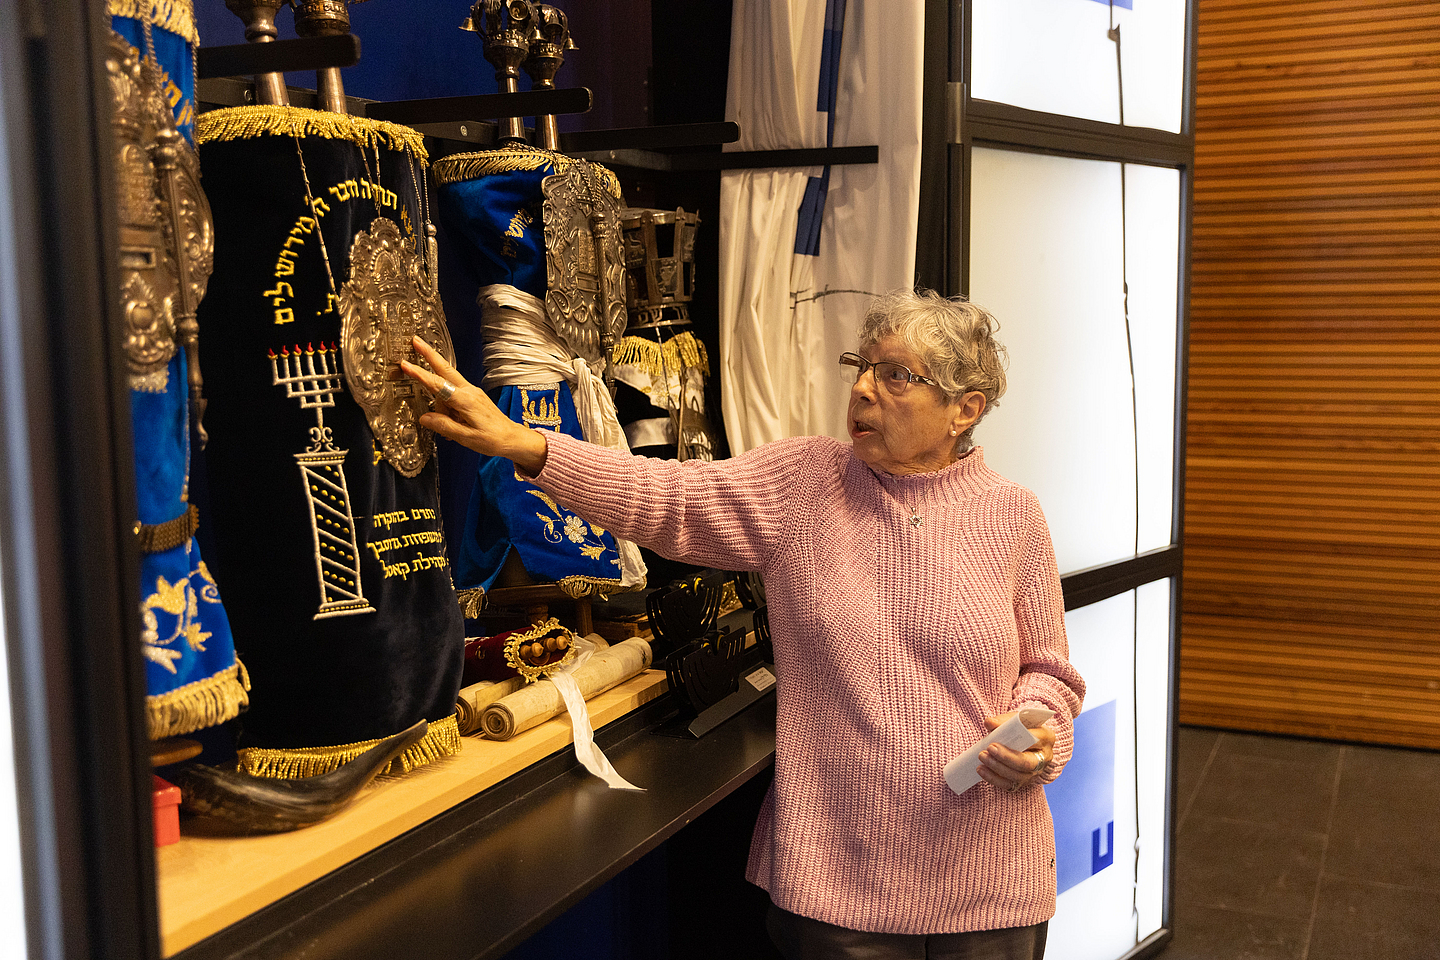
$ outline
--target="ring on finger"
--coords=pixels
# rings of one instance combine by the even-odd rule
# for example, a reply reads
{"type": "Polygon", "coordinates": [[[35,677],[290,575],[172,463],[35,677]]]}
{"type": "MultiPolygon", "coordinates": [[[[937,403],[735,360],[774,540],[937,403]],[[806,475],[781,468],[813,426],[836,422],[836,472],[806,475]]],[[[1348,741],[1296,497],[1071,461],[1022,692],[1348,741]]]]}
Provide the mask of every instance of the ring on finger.
{"type": "Polygon", "coordinates": [[[448,381],[444,381],[441,386],[436,392],[436,397],[443,402],[448,402],[456,392],[456,386],[448,381]]]}

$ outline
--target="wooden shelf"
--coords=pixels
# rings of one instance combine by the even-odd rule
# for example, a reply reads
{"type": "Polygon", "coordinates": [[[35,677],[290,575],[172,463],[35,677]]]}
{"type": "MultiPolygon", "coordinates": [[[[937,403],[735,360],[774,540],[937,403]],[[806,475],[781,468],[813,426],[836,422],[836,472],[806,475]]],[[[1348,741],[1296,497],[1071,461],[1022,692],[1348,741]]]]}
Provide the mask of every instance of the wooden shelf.
{"type": "MultiPolygon", "coordinates": [[[[569,745],[573,741],[569,716],[565,713],[506,742],[463,737],[461,754],[397,777],[379,779],[339,815],[321,824],[292,833],[239,837],[208,833],[206,821],[195,819],[183,822],[180,842],[157,850],[157,881],[163,954],[169,957],[280,899],[569,745]]],[[[588,702],[592,723],[597,730],[660,696],[667,689],[663,671],[649,670],[588,702]]]]}

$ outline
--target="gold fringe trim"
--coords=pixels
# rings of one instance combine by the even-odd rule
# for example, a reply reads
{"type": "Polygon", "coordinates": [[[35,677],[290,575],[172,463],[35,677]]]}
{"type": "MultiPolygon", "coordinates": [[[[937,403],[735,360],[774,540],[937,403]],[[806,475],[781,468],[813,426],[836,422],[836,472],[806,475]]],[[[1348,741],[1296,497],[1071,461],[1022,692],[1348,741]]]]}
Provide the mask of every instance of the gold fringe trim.
{"type": "MultiPolygon", "coordinates": [[[[454,184],[503,173],[541,170],[549,167],[553,173],[565,173],[578,164],[590,162],[525,145],[513,145],[495,150],[450,155],[436,161],[432,173],[439,184],[454,184]]],[[[621,199],[621,190],[618,179],[612,171],[598,164],[590,163],[591,167],[599,173],[608,190],[615,199],[621,199]]]]}
{"type": "Polygon", "coordinates": [[[683,368],[700,370],[708,377],[710,373],[708,354],[703,343],[688,332],[681,332],[662,344],[644,337],[633,335],[626,336],[616,343],[612,353],[612,360],[616,365],[635,366],[657,378],[676,373],[683,368]]]}
{"type": "MultiPolygon", "coordinates": [[[[637,591],[645,589],[644,581],[631,588],[621,588],[621,580],[596,578],[580,575],[573,575],[554,582],[571,599],[579,599],[589,596],[598,596],[602,599],[606,599],[612,594],[637,591]]],[[[485,589],[477,587],[457,590],[456,594],[463,616],[468,619],[477,618],[487,605],[485,589]]]]}
{"type": "Polygon", "coordinates": [[[191,0],[108,0],[107,8],[110,16],[140,20],[174,33],[193,45],[198,45],[199,41],[191,0]]]}
{"type": "MultiPolygon", "coordinates": [[[[621,581],[617,579],[612,580],[576,575],[560,579],[557,583],[565,594],[574,599],[597,595],[604,599],[613,593],[632,592],[621,588],[621,581]]],[[[643,583],[634,589],[643,589],[643,583]]]]}
{"type": "Polygon", "coordinates": [[[337,140],[349,140],[367,149],[383,145],[391,149],[407,151],[423,164],[429,161],[421,133],[410,128],[390,122],[292,106],[259,105],[217,109],[199,114],[196,121],[196,145],[255,138],[262,135],[291,136],[317,136],[337,140]]]}
{"type": "Polygon", "coordinates": [[[237,660],[233,666],[212,676],[166,693],[146,697],[148,738],[154,740],[183,735],[228,721],[248,707],[249,676],[242,663],[237,660]]]}
{"type": "MultiPolygon", "coordinates": [[[[239,751],[239,771],[255,776],[285,779],[309,778],[331,772],[380,743],[382,738],[338,746],[284,749],[248,748],[239,751]]],[[[444,719],[431,722],[425,736],[394,759],[382,773],[390,775],[399,775],[458,752],[461,748],[457,717],[453,713],[444,719]]]]}
{"type": "Polygon", "coordinates": [[[479,616],[485,606],[485,592],[483,588],[467,588],[457,590],[456,594],[463,616],[467,619],[474,619],[479,616]]]}

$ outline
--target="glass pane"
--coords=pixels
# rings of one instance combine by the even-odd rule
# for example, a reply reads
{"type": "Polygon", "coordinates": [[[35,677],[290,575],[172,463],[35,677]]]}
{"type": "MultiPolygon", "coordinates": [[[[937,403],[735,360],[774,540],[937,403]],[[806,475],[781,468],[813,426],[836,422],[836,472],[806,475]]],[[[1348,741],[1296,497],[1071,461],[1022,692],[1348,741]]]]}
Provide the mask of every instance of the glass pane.
{"type": "Polygon", "coordinates": [[[1121,232],[1119,164],[976,148],[973,152],[970,260],[970,297],[1000,318],[1000,337],[1010,355],[1007,393],[974,434],[990,466],[1037,493],[1048,518],[1062,574],[1134,554],[1135,504],[1134,444],[1120,264],[1121,232]]]}
{"type": "Polygon", "coordinates": [[[23,878],[22,874],[14,747],[4,623],[0,616],[0,956],[21,957],[26,956],[26,934],[24,922],[23,878]]]}
{"type": "MultiPolygon", "coordinates": [[[[971,90],[973,97],[1051,113],[1114,123],[1120,122],[1119,77],[1114,44],[1108,37],[1113,9],[1104,0],[973,0],[971,90]]],[[[1118,0],[1113,7],[1114,22],[1120,28],[1126,124],[1180,132],[1182,109],[1185,4],[1179,0],[1118,0]]]]}
{"type": "Polygon", "coordinates": [[[978,148],[973,151],[970,268],[971,299],[996,313],[1010,358],[1008,393],[975,433],[990,466],[1036,492],[1048,517],[1062,574],[1135,555],[1138,509],[1141,551],[1169,545],[1172,508],[1174,389],[1179,182],[1176,171],[1126,165],[1128,243],[1122,234],[1121,164],[978,148]],[[1136,434],[1126,333],[1121,248],[1127,252],[1139,419],[1139,501],[1137,505],[1136,434]]]}
{"type": "Polygon", "coordinates": [[[1170,545],[1172,540],[1176,352],[1179,245],[1180,185],[1179,170],[1125,164],[1128,294],[1131,340],[1134,352],[1140,476],[1139,489],[1140,552],[1170,545]]]}
{"type": "Polygon", "coordinates": [[[1138,711],[1138,733],[1137,768],[1140,790],[1139,816],[1141,844],[1139,859],[1137,903],[1142,940],[1162,926],[1165,877],[1165,846],[1168,835],[1165,804],[1169,778],[1171,717],[1169,712],[1171,625],[1174,580],[1166,579],[1141,586],[1136,592],[1137,602],[1136,666],[1136,700],[1138,711]]]}
{"type": "Polygon", "coordinates": [[[1050,927],[1047,955],[1052,960],[1116,960],[1160,927],[1164,891],[1163,870],[1166,837],[1165,810],[1169,672],[1170,582],[1166,579],[1065,614],[1072,660],[1087,682],[1086,706],[1076,721],[1076,752],[1059,779],[1045,788],[1056,829],[1059,900],[1050,927]],[[1139,911],[1138,938],[1135,910],[1139,911]]]}

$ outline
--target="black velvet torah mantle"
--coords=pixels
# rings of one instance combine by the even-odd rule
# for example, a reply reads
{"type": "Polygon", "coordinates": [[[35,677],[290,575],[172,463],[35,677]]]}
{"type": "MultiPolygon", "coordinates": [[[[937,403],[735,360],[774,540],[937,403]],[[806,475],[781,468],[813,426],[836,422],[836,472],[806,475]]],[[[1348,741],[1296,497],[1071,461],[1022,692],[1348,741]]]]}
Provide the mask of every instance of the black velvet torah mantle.
{"type": "MultiPolygon", "coordinates": [[[[424,153],[419,134],[393,124],[293,108],[244,107],[203,114],[197,125],[203,176],[215,220],[215,269],[199,318],[208,404],[206,460],[217,554],[212,563],[225,588],[236,644],[251,674],[252,697],[240,734],[241,769],[259,775],[289,777],[322,774],[423,718],[431,723],[429,735],[396,760],[395,773],[459,750],[455,706],[463,665],[463,625],[443,541],[433,440],[421,430],[420,446],[431,453],[413,476],[402,475],[346,384],[341,308],[335,296],[350,278],[352,245],[381,216],[396,224],[408,249],[422,226],[416,201],[424,153]]],[[[396,333],[377,349],[395,351],[409,338],[396,333]]]]}

